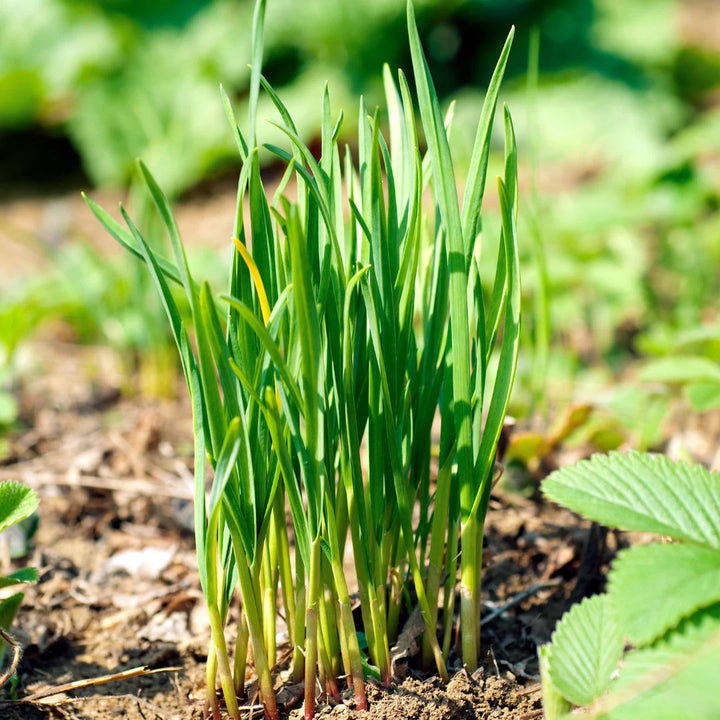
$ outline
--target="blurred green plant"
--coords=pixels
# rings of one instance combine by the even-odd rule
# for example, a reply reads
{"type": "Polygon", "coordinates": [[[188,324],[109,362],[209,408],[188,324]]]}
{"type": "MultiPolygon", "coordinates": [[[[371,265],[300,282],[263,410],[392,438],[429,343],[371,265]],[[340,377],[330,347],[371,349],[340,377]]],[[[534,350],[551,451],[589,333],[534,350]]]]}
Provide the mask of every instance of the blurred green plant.
{"type": "MultiPolygon", "coordinates": [[[[246,111],[250,73],[244,61],[250,50],[248,38],[234,28],[251,26],[252,6],[249,0],[106,2],[87,0],[5,0],[0,7],[0,128],[10,129],[38,125],[68,134],[79,153],[86,171],[95,183],[129,183],[135,157],[146,157],[171,198],[236,160],[224,130],[224,117],[213,101],[221,80],[232,98],[241,101],[246,111]]],[[[539,73],[610,82],[627,93],[654,103],[655,111],[644,115],[649,123],[673,94],[673,74],[707,92],[707,64],[673,59],[686,49],[671,19],[674,0],[625,0],[548,0],[544,2],[492,0],[423,0],[418,3],[418,28],[428,50],[428,65],[441,84],[437,89],[441,98],[465,86],[476,87],[484,82],[495,60],[488,49],[511,21],[518,25],[520,51],[509,67],[509,75],[523,74],[527,66],[524,52],[529,28],[536,25],[543,37],[543,59],[539,73]]],[[[377,80],[383,61],[397,67],[409,61],[409,50],[402,42],[403,4],[395,0],[371,0],[360,5],[352,0],[278,0],[269,7],[266,68],[277,80],[300,135],[308,143],[320,136],[320,127],[305,101],[329,81],[335,97],[347,101],[359,90],[369,94],[370,105],[381,98],[382,88],[377,80]]],[[[634,133],[633,157],[642,158],[645,137],[634,116],[619,93],[608,99],[601,87],[595,96],[577,93],[570,86],[564,106],[565,124],[580,117],[579,127],[595,120],[634,133]],[[616,106],[622,121],[615,125],[607,115],[616,106]]],[[[342,132],[350,139],[356,125],[349,118],[342,132]]],[[[555,132],[542,118],[543,136],[555,132]]],[[[261,101],[260,114],[271,110],[271,102],[261,101]]],[[[560,137],[568,138],[560,122],[560,137]]]]}
{"type": "MultiPolygon", "coordinates": [[[[147,274],[126,256],[109,258],[92,245],[75,238],[57,248],[35,243],[48,262],[46,270],[9,287],[0,302],[0,356],[3,360],[0,376],[0,433],[14,426],[17,416],[17,403],[13,394],[13,385],[22,369],[17,366],[17,350],[45,328],[50,338],[54,332],[82,345],[103,345],[114,350],[122,365],[127,384],[124,389],[147,396],[174,397],[179,366],[172,337],[162,312],[149,298],[154,296],[154,290],[147,274]]],[[[218,252],[197,248],[190,255],[191,265],[215,283],[220,283],[223,273],[218,252]]],[[[182,315],[187,316],[190,312],[184,297],[178,291],[176,299],[182,315]]]]}
{"type": "MultiPolygon", "coordinates": [[[[7,563],[8,553],[8,532],[16,527],[35,512],[39,503],[37,495],[33,490],[20,483],[8,480],[0,483],[0,551],[3,556],[3,564],[7,563]]],[[[1,667],[7,645],[13,648],[13,657],[8,667],[0,676],[0,685],[4,684],[15,672],[20,658],[20,646],[9,633],[10,628],[24,596],[21,591],[8,596],[0,594],[0,665],[1,667]]],[[[26,567],[6,575],[0,575],[0,593],[6,588],[11,588],[17,585],[37,580],[37,572],[34,568],[26,567]]]]}

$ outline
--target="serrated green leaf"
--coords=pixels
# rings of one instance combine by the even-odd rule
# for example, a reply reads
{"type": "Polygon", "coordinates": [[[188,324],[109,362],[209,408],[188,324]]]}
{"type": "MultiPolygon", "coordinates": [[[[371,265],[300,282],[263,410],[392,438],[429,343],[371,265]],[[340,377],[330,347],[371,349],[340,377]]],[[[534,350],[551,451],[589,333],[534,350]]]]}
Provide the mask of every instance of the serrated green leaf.
{"type": "Polygon", "coordinates": [[[678,539],[689,540],[720,550],[720,474],[708,471],[701,466],[672,461],[667,457],[632,451],[626,454],[595,455],[590,459],[554,472],[542,483],[542,491],[546,497],[588,518],[610,526],[665,535],[678,539]]]}
{"type": "Polygon", "coordinates": [[[645,382],[681,383],[707,381],[720,382],[720,365],[705,357],[693,356],[672,356],[654,360],[644,367],[640,374],[640,379],[645,382]]]}
{"type": "Polygon", "coordinates": [[[559,622],[553,635],[549,656],[549,675],[556,689],[568,700],[575,704],[586,705],[598,698],[608,686],[623,650],[623,640],[614,617],[609,597],[605,595],[595,595],[572,607],[559,622]]]}
{"type": "Polygon", "coordinates": [[[683,622],[676,631],[651,647],[628,653],[616,683],[591,717],[607,720],[716,720],[720,715],[720,695],[717,689],[718,669],[720,665],[720,605],[716,605],[683,622]]]}
{"type": "Polygon", "coordinates": [[[608,589],[619,626],[635,646],[645,645],[662,635],[681,620],[699,609],[720,601],[720,552],[692,544],[655,544],[635,547],[621,551],[610,572],[608,589]],[[652,602],[647,603],[638,601],[643,597],[652,597],[652,602]]]}
{"type": "Polygon", "coordinates": [[[30,516],[37,509],[39,501],[38,497],[34,490],[16,481],[9,480],[0,482],[0,532],[30,516]]]}

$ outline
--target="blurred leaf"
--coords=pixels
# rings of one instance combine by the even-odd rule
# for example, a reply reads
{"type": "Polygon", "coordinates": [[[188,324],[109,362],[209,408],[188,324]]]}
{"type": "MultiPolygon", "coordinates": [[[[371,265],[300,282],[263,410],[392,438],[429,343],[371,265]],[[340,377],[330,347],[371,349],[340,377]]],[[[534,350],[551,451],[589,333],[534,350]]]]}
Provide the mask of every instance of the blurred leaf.
{"type": "Polygon", "coordinates": [[[716,382],[708,382],[704,383],[691,383],[686,388],[686,395],[693,408],[699,412],[703,412],[720,407],[720,383],[716,382]]]}
{"type": "Polygon", "coordinates": [[[18,407],[17,402],[11,394],[0,390],[0,427],[12,425],[17,418],[18,412],[18,407]]]}
{"type": "Polygon", "coordinates": [[[683,383],[687,382],[710,381],[720,384],[720,364],[711,361],[704,357],[686,356],[672,356],[658,359],[650,362],[642,370],[640,374],[640,381],[648,382],[683,383]]]}

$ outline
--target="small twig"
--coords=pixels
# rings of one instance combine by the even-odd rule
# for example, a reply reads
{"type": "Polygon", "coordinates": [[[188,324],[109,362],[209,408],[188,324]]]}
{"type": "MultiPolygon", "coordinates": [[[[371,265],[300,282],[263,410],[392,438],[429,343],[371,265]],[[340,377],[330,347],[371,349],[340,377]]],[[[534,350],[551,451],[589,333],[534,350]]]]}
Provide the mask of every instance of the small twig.
{"type": "Polygon", "coordinates": [[[253,720],[254,716],[254,712],[256,708],[264,707],[256,704],[257,699],[259,695],[259,689],[257,689],[254,694],[249,706],[245,706],[241,709],[245,710],[249,710],[249,720],[253,720]]]}
{"type": "Polygon", "coordinates": [[[12,636],[7,633],[4,629],[0,628],[0,636],[7,645],[13,648],[13,657],[9,668],[0,677],[0,687],[3,685],[15,674],[22,655],[22,649],[20,645],[12,636]]]}
{"type": "Polygon", "coordinates": [[[492,647],[489,650],[490,655],[496,672],[496,676],[500,678],[500,673],[498,665],[492,647]]]}
{"type": "Polygon", "coordinates": [[[560,579],[556,579],[537,584],[519,593],[509,601],[503,605],[497,608],[485,617],[481,619],[481,626],[488,624],[507,611],[527,598],[546,588],[553,587],[561,583],[560,579]]]}
{"type": "Polygon", "coordinates": [[[45,688],[18,700],[0,700],[0,704],[29,703],[36,703],[48,698],[76,690],[102,685],[107,683],[129,679],[134,677],[166,672],[179,671],[182,667],[170,667],[151,669],[146,666],[142,666],[124,671],[93,678],[66,683],[52,687],[45,688]]]}
{"type": "MultiPolygon", "coordinates": [[[[101,477],[97,475],[73,475],[73,473],[44,471],[26,467],[26,463],[14,466],[9,471],[0,467],[0,480],[19,478],[24,482],[32,487],[47,485],[55,485],[87,488],[100,490],[121,491],[131,494],[147,495],[151,494],[175,498],[193,500],[192,488],[188,488],[185,483],[176,482],[172,484],[168,482],[160,484],[151,482],[145,477],[101,477]]],[[[173,476],[168,473],[168,479],[173,476]]]]}
{"type": "MultiPolygon", "coordinates": [[[[49,702],[40,702],[44,707],[48,706],[52,711],[56,711],[68,717],[68,711],[61,706],[93,701],[107,701],[111,700],[116,702],[122,700],[137,704],[140,715],[144,718],[145,716],[140,707],[143,707],[151,712],[161,720],[167,720],[166,716],[162,714],[160,709],[143,698],[136,695],[128,694],[112,694],[108,695],[95,695],[71,697],[64,697],[55,701],[49,702]]],[[[71,717],[77,720],[77,716],[73,713],[71,717]]],[[[18,700],[17,702],[24,702],[24,700],[18,700]]]]}

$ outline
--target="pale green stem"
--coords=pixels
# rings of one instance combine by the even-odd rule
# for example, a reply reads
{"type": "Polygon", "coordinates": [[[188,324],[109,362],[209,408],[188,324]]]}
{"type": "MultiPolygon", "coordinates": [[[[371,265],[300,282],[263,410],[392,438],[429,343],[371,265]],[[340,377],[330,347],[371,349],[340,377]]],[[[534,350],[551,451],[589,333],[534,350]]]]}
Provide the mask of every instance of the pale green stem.
{"type": "MultiPolygon", "coordinates": [[[[304,679],[305,658],[303,651],[304,631],[306,619],[306,597],[305,574],[301,562],[296,568],[297,584],[295,598],[295,615],[294,638],[292,662],[293,674],[293,684],[299,684],[304,679]]],[[[296,553],[296,563],[299,563],[299,553],[296,553]]]]}
{"type": "Polygon", "coordinates": [[[315,713],[315,684],[318,660],[318,606],[320,586],[320,569],[321,553],[320,536],[312,540],[310,561],[306,619],[305,646],[305,695],[304,716],[305,720],[312,720],[315,713]]]}
{"type": "Polygon", "coordinates": [[[263,625],[259,600],[256,594],[256,586],[253,582],[250,570],[244,556],[237,556],[238,579],[252,645],[260,693],[262,699],[267,720],[278,720],[279,716],[264,643],[263,625]]]}
{"type": "MultiPolygon", "coordinates": [[[[443,563],[447,542],[448,511],[451,482],[452,462],[452,454],[450,454],[438,473],[432,522],[429,560],[426,585],[430,612],[436,622],[437,617],[440,583],[443,570],[443,563]]],[[[423,637],[422,660],[423,668],[427,670],[433,661],[432,645],[426,632],[423,637]]]]}
{"type": "Polygon", "coordinates": [[[463,662],[469,672],[474,672],[477,668],[477,664],[479,649],[479,626],[477,618],[477,607],[476,590],[478,585],[477,572],[477,535],[478,531],[476,518],[472,516],[462,525],[461,536],[461,578],[460,583],[461,605],[460,621],[463,662]]]}
{"type": "Polygon", "coordinates": [[[275,501],[276,525],[279,540],[278,557],[280,581],[285,617],[291,643],[294,647],[296,643],[295,626],[295,596],[293,590],[293,574],[290,559],[288,532],[288,526],[285,520],[285,494],[278,488],[275,501]]]}
{"type": "MultiPolygon", "coordinates": [[[[326,589],[321,591],[318,605],[320,630],[319,639],[319,650],[322,657],[327,675],[325,681],[326,687],[334,686],[334,691],[329,693],[337,692],[337,676],[339,672],[339,654],[337,626],[335,612],[328,609],[334,607],[334,594],[326,589]]],[[[321,574],[325,575],[325,566],[321,574]]]]}
{"type": "Polygon", "coordinates": [[[245,693],[245,674],[247,662],[247,658],[249,637],[247,622],[244,612],[241,612],[238,627],[235,646],[234,669],[234,679],[236,695],[241,696],[245,693]]]}
{"type": "Polygon", "coordinates": [[[273,555],[271,546],[272,540],[265,544],[263,555],[263,561],[261,573],[262,579],[261,585],[263,602],[263,616],[264,642],[267,655],[268,664],[272,666],[275,662],[276,650],[276,597],[273,567],[273,555]]]}
{"type": "Polygon", "coordinates": [[[337,593],[341,631],[340,632],[341,643],[344,647],[344,658],[346,671],[349,677],[349,681],[353,688],[357,710],[367,709],[367,702],[365,690],[362,662],[357,636],[353,619],[349,593],[341,560],[335,557],[332,566],[337,593]]]}
{"type": "Polygon", "coordinates": [[[390,668],[388,640],[384,622],[380,626],[373,581],[368,572],[368,568],[371,564],[368,558],[373,556],[373,551],[362,538],[360,532],[360,520],[352,486],[350,472],[360,472],[359,467],[352,466],[346,452],[342,455],[343,462],[342,467],[345,484],[350,524],[350,531],[354,553],[356,574],[358,580],[361,610],[370,658],[380,667],[381,677],[389,678],[390,668]]]}
{"type": "Polygon", "coordinates": [[[213,643],[217,660],[217,667],[224,696],[228,711],[233,720],[240,720],[240,714],[232,673],[229,661],[222,622],[218,608],[211,604],[208,608],[213,643]]]}
{"type": "Polygon", "coordinates": [[[212,714],[214,720],[220,720],[220,712],[219,703],[216,690],[217,666],[217,657],[214,644],[211,639],[207,657],[206,668],[206,680],[207,708],[212,714]]]}
{"type": "Polygon", "coordinates": [[[453,634],[454,604],[456,592],[456,583],[458,560],[458,516],[453,516],[450,520],[447,533],[448,543],[446,550],[445,569],[447,580],[444,588],[443,609],[443,657],[447,661],[453,634]]]}
{"type": "Polygon", "coordinates": [[[391,684],[391,667],[389,655],[389,646],[384,605],[383,592],[379,598],[376,592],[377,587],[371,586],[369,589],[372,625],[375,629],[375,659],[378,665],[381,676],[381,682],[387,686],[391,684]]]}

